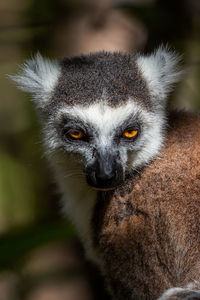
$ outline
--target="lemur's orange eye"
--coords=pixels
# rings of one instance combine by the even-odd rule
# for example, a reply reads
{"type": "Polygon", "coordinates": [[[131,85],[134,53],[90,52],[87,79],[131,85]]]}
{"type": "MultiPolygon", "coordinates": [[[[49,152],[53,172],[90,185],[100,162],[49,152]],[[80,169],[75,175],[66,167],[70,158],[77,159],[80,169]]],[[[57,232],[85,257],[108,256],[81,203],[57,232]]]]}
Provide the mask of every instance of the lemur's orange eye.
{"type": "Polygon", "coordinates": [[[123,133],[123,137],[128,138],[126,139],[131,139],[137,136],[138,132],[138,130],[132,129],[128,130],[125,130],[123,133]]]}
{"type": "Polygon", "coordinates": [[[68,133],[71,138],[76,139],[81,139],[84,135],[83,131],[79,130],[70,130],[68,133]]]}

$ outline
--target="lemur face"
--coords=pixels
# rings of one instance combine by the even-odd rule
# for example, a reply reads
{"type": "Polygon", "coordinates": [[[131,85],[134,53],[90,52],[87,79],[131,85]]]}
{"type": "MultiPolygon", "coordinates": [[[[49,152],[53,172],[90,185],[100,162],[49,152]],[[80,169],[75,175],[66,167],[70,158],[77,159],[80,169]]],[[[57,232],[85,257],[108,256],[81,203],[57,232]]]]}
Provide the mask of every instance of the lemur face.
{"type": "MultiPolygon", "coordinates": [[[[131,99],[124,104],[117,107],[112,107],[101,101],[90,105],[86,107],[79,105],[72,107],[62,107],[54,119],[56,130],[57,139],[61,139],[59,143],[66,152],[78,154],[81,162],[82,170],[86,177],[88,184],[99,189],[109,189],[121,184],[127,174],[148,162],[152,157],[152,153],[155,153],[160,148],[162,141],[163,118],[156,114],[143,109],[133,100],[131,99]]],[[[78,159],[76,154],[73,159],[78,159]]]]}
{"type": "MultiPolygon", "coordinates": [[[[142,167],[155,157],[163,143],[163,132],[165,121],[165,98],[171,84],[178,80],[179,73],[175,70],[177,59],[174,54],[161,48],[151,56],[132,56],[128,54],[102,52],[70,59],[66,59],[59,63],[45,60],[38,56],[25,64],[22,75],[15,76],[14,79],[23,90],[31,92],[41,116],[45,143],[49,154],[63,152],[70,155],[70,160],[79,161],[80,169],[89,185],[98,189],[109,189],[120,185],[129,173],[142,167]]],[[[66,160],[66,169],[68,165],[66,160]]]]}

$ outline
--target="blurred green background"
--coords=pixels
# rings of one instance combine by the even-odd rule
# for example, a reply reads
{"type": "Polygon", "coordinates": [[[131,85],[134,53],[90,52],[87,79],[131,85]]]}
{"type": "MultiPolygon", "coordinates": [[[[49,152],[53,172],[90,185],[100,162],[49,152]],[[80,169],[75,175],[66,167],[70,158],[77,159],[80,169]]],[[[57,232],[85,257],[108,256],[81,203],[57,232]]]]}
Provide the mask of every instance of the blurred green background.
{"type": "Polygon", "coordinates": [[[51,172],[44,157],[37,120],[32,104],[28,96],[17,89],[7,75],[17,73],[18,65],[38,51],[43,55],[52,58],[59,58],[99,50],[119,50],[132,52],[139,51],[147,52],[152,50],[162,43],[167,44],[184,56],[183,60],[186,71],[185,77],[177,87],[170,99],[170,105],[174,108],[199,111],[200,107],[200,0],[105,0],[100,1],[90,0],[9,0],[0,2],[0,87],[1,91],[0,110],[0,300],[14,300],[19,299],[36,300],[67,300],[102,299],[107,297],[103,293],[101,285],[97,291],[98,276],[93,268],[84,261],[82,250],[77,240],[75,231],[69,223],[61,217],[60,212],[59,194],[51,172]]]}

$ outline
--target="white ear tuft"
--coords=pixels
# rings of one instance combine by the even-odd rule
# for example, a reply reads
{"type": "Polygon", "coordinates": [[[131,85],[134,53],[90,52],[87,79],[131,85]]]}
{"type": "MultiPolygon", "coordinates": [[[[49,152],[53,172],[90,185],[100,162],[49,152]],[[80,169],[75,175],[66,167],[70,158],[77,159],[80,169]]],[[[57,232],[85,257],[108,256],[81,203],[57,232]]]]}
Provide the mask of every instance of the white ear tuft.
{"type": "Polygon", "coordinates": [[[45,59],[38,53],[34,58],[26,61],[21,67],[22,72],[17,75],[11,76],[10,75],[11,79],[17,83],[18,87],[24,91],[31,93],[35,102],[37,107],[44,107],[46,103],[49,99],[52,92],[58,80],[59,76],[61,72],[61,67],[57,61],[52,61],[48,59],[45,59]]]}
{"type": "Polygon", "coordinates": [[[179,81],[183,72],[179,69],[178,64],[180,61],[180,57],[176,53],[165,48],[161,46],[152,54],[148,56],[143,56],[139,55],[136,60],[139,68],[143,76],[146,81],[151,95],[154,97],[161,99],[165,99],[167,95],[173,87],[173,84],[179,81]]]}

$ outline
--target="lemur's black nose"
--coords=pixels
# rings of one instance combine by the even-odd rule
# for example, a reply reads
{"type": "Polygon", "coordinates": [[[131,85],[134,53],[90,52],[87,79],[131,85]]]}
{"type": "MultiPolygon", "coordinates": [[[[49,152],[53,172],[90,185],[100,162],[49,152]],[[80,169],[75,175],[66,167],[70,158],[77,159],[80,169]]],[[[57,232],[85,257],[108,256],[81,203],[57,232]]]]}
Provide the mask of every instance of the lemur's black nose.
{"type": "Polygon", "coordinates": [[[120,184],[123,178],[123,169],[120,163],[119,156],[119,154],[106,152],[107,153],[96,153],[95,158],[89,166],[87,167],[86,172],[86,176],[88,184],[96,188],[103,189],[109,188],[113,188],[120,184]]]}
{"type": "Polygon", "coordinates": [[[117,172],[114,171],[116,170],[113,170],[109,173],[104,173],[96,171],[97,172],[93,171],[91,172],[88,178],[89,180],[89,184],[98,188],[107,188],[111,187],[115,184],[117,177],[117,172]]]}

